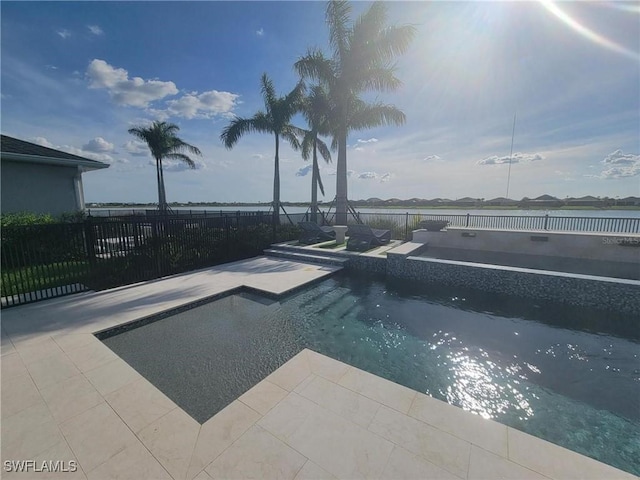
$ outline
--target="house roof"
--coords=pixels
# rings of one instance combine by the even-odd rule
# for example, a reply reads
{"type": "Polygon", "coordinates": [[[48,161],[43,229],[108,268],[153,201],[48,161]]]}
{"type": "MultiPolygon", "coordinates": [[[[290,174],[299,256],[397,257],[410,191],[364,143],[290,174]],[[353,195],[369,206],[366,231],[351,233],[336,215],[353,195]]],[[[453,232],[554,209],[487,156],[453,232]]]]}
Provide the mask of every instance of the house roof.
{"type": "Polygon", "coordinates": [[[601,200],[593,196],[587,195],[587,196],[572,198],[569,199],[569,201],[599,201],[601,200]]]}
{"type": "Polygon", "coordinates": [[[63,166],[78,166],[84,171],[106,168],[108,168],[109,164],[39,145],[4,135],[0,135],[0,157],[4,160],[23,162],[38,163],[63,166]]]}
{"type": "Polygon", "coordinates": [[[560,199],[547,194],[543,194],[545,195],[542,195],[531,200],[536,201],[556,201],[560,199]]]}

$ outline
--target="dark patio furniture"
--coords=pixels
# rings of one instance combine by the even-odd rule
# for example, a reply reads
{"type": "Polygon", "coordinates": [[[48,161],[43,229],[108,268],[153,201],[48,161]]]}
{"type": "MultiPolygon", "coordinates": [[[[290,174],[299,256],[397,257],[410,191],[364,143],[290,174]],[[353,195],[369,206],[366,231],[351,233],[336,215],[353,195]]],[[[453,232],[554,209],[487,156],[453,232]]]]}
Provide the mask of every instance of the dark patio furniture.
{"type": "Polygon", "coordinates": [[[321,227],[315,223],[311,222],[299,222],[298,224],[301,229],[301,233],[299,239],[299,243],[309,245],[331,240],[335,240],[336,234],[332,227],[327,226],[321,227]]]}
{"type": "Polygon", "coordinates": [[[390,242],[391,238],[391,230],[385,230],[373,229],[366,225],[355,224],[348,226],[347,237],[348,235],[347,250],[352,251],[366,251],[373,247],[384,245],[390,242]]]}
{"type": "Polygon", "coordinates": [[[428,231],[440,231],[447,227],[450,222],[447,220],[425,220],[418,223],[418,227],[422,229],[426,229],[428,231]]]}

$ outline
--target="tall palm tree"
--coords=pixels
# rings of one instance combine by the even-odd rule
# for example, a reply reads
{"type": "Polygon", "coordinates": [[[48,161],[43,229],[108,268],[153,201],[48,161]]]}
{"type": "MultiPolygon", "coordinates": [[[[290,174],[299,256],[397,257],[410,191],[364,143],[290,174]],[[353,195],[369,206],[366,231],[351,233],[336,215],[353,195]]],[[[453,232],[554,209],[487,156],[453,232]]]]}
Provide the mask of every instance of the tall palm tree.
{"type": "Polygon", "coordinates": [[[128,132],[144,142],[146,142],[156,162],[156,169],[158,189],[158,207],[161,212],[166,212],[167,208],[166,195],[164,181],[162,159],[168,159],[180,160],[185,163],[191,168],[195,168],[195,163],[185,152],[197,155],[201,155],[201,151],[196,147],[185,142],[176,135],[179,130],[178,126],[174,124],[165,122],[154,121],[151,126],[146,127],[140,126],[128,129],[128,132]]]}
{"type": "Polygon", "coordinates": [[[318,186],[324,197],[324,187],[321,180],[318,162],[318,151],[327,163],[331,163],[331,155],[328,147],[318,136],[330,134],[330,124],[329,122],[330,110],[329,100],[325,90],[321,85],[316,85],[310,88],[309,94],[305,98],[302,105],[302,112],[308,124],[309,129],[304,131],[305,132],[302,144],[302,155],[303,159],[308,160],[311,155],[312,158],[311,220],[316,223],[318,209],[317,194],[318,186]]]}
{"type": "Polygon", "coordinates": [[[302,136],[302,130],[290,124],[290,120],[300,109],[304,93],[304,82],[299,82],[289,94],[281,97],[276,97],[275,88],[265,72],[261,78],[261,90],[266,111],[259,111],[250,118],[235,117],[224,129],[220,137],[226,148],[231,149],[245,133],[256,132],[273,134],[275,139],[274,181],[273,192],[273,206],[274,224],[279,223],[280,205],[279,145],[281,137],[297,150],[300,146],[297,135],[302,136]]]}
{"type": "Polygon", "coordinates": [[[387,124],[404,124],[405,115],[394,106],[378,103],[366,104],[359,98],[360,94],[369,91],[393,91],[402,84],[395,75],[394,58],[406,51],[415,33],[414,27],[408,25],[400,26],[386,26],[386,8],[382,2],[376,2],[354,22],[350,24],[351,7],[348,2],[341,0],[329,1],[326,10],[326,22],[328,26],[332,57],[327,59],[319,49],[313,49],[295,63],[295,68],[302,77],[315,79],[326,86],[332,105],[333,140],[338,149],[336,191],[336,222],[345,224],[347,220],[347,139],[349,131],[387,124]]]}

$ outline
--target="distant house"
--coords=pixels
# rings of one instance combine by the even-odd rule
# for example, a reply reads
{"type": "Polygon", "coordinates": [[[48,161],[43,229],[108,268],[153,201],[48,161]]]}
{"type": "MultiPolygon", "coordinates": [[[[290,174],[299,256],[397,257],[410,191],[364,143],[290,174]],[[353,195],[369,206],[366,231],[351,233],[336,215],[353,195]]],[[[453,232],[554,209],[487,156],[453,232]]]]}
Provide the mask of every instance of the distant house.
{"type": "Polygon", "coordinates": [[[503,197],[498,197],[485,201],[485,203],[489,206],[506,206],[515,205],[518,203],[514,200],[513,200],[503,197]]]}
{"type": "MultiPolygon", "coordinates": [[[[531,199],[528,199],[528,202],[526,202],[530,207],[535,207],[539,208],[544,207],[559,207],[563,205],[563,201],[557,198],[547,194],[531,199]]],[[[524,197],[521,203],[525,202],[525,201],[524,197]]]]}
{"type": "Polygon", "coordinates": [[[620,199],[616,200],[616,205],[621,206],[640,206],[640,197],[630,196],[620,199]]]}
{"type": "Polygon", "coordinates": [[[603,206],[604,202],[600,199],[593,196],[585,196],[578,198],[570,198],[566,200],[566,205],[571,206],[603,206]]]}
{"type": "Polygon", "coordinates": [[[480,202],[480,200],[478,199],[473,198],[469,197],[463,197],[452,202],[453,205],[458,206],[472,207],[477,206],[480,202]]]}
{"type": "Polygon", "coordinates": [[[1,209],[2,213],[19,212],[49,213],[57,216],[62,213],[84,210],[84,197],[82,181],[82,173],[94,170],[108,168],[108,164],[27,142],[1,134],[0,139],[1,182],[1,209]]]}

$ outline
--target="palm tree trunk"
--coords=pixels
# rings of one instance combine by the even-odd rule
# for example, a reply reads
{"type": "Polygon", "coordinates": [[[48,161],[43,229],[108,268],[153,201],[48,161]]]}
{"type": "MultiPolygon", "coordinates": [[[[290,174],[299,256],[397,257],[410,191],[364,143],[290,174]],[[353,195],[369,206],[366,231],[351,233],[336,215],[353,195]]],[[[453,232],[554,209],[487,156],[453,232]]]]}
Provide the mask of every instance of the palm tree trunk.
{"type": "Polygon", "coordinates": [[[162,160],[160,157],[159,162],[159,188],[161,200],[160,201],[160,211],[165,212],[167,211],[166,193],[164,181],[163,168],[162,164],[162,160]]]}
{"type": "Polygon", "coordinates": [[[346,128],[339,132],[338,145],[338,150],[336,188],[336,225],[347,225],[347,160],[346,156],[347,144],[347,137],[346,128]]]}
{"type": "Polygon", "coordinates": [[[313,151],[312,179],[311,204],[311,222],[317,222],[317,198],[318,178],[317,174],[318,170],[317,157],[317,138],[314,138],[313,151]]]}
{"type": "Polygon", "coordinates": [[[279,225],[280,213],[280,186],[279,163],[279,136],[277,133],[275,136],[275,152],[274,183],[273,200],[274,216],[273,221],[274,225],[279,225]]]}
{"type": "Polygon", "coordinates": [[[156,157],[156,172],[157,178],[158,200],[158,207],[159,211],[162,211],[163,198],[162,189],[162,184],[160,172],[161,172],[161,168],[160,159],[156,157]]]}

